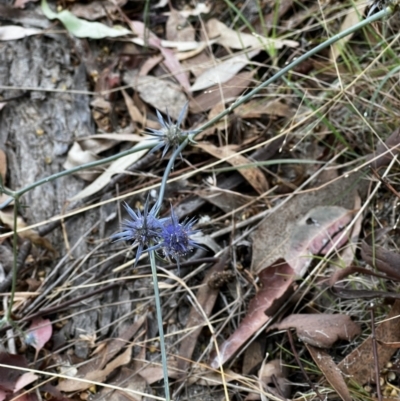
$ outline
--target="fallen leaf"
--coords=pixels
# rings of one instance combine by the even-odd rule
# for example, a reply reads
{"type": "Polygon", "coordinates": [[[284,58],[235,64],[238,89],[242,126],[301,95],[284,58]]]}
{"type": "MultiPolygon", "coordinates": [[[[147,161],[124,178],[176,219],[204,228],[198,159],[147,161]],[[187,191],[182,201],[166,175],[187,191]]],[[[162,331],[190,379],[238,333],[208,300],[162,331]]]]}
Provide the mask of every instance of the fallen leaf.
{"type": "Polygon", "coordinates": [[[117,27],[111,28],[99,22],[90,22],[76,17],[69,10],[64,10],[58,13],[53,12],[48,5],[46,0],[41,0],[41,7],[44,14],[49,20],[57,19],[62,22],[66,29],[73,35],[79,38],[83,38],[100,39],[110,37],[116,37],[123,36],[133,33],[124,27],[117,27]]]}
{"type": "Polygon", "coordinates": [[[312,345],[306,344],[306,347],[310,353],[314,361],[324,375],[326,379],[337,393],[343,401],[353,401],[351,396],[347,385],[340,370],[334,362],[330,355],[325,351],[319,348],[313,347],[312,345]]]}
{"type": "Polygon", "coordinates": [[[243,362],[242,367],[242,374],[247,375],[251,374],[255,368],[260,366],[263,361],[265,357],[265,341],[260,338],[255,338],[246,348],[244,352],[243,362]]]}
{"type": "Polygon", "coordinates": [[[185,60],[193,57],[203,51],[208,46],[213,43],[212,41],[208,42],[200,41],[177,41],[161,40],[161,45],[165,48],[173,48],[179,52],[176,56],[178,60],[185,60]]]}
{"type": "MultiPolygon", "coordinates": [[[[358,248],[359,240],[359,236],[361,231],[364,218],[363,214],[359,214],[354,223],[351,231],[351,235],[345,248],[340,253],[338,256],[339,262],[341,269],[346,268],[352,265],[358,248]]],[[[362,200],[358,193],[355,196],[354,210],[360,210],[362,205],[362,200]]]]}
{"type": "MultiPolygon", "coordinates": [[[[253,248],[252,271],[256,274],[272,264],[278,259],[286,257],[289,251],[293,252],[290,248],[290,240],[294,229],[297,223],[311,210],[319,206],[328,205],[337,205],[352,210],[354,206],[357,184],[361,177],[355,175],[349,177],[344,180],[337,180],[332,183],[327,185],[323,185],[320,189],[298,195],[283,203],[276,206],[271,212],[259,225],[253,236],[253,248]]],[[[310,258],[305,258],[305,262],[310,258]]]]}
{"type": "MultiPolygon", "coordinates": [[[[14,392],[15,393],[19,391],[39,378],[40,377],[31,372],[25,372],[27,373],[23,373],[17,380],[15,385],[14,392]]],[[[17,399],[20,400],[20,398],[17,399]]]]}
{"type": "MultiPolygon", "coordinates": [[[[347,14],[341,25],[339,34],[340,33],[346,30],[360,22],[363,18],[364,11],[368,5],[364,0],[359,0],[353,3],[353,7],[347,14]]],[[[347,35],[346,37],[336,42],[331,46],[330,55],[330,61],[334,63],[340,55],[342,50],[346,44],[351,38],[354,35],[347,35]]]]}
{"type": "MultiPolygon", "coordinates": [[[[15,369],[11,369],[1,366],[0,367],[0,390],[5,396],[8,393],[14,393],[17,383],[20,378],[24,373],[15,369]]],[[[28,364],[25,357],[21,355],[17,355],[9,354],[5,352],[0,352],[0,364],[10,366],[23,368],[27,368],[28,364]]],[[[0,396],[1,397],[1,392],[0,396]]]]}
{"type": "MultiPolygon", "coordinates": [[[[85,375],[84,379],[90,381],[99,382],[101,383],[105,381],[108,375],[115,371],[118,368],[129,363],[131,361],[132,347],[133,346],[129,346],[124,352],[113,360],[102,369],[94,370],[89,372],[85,375]]],[[[74,380],[72,377],[63,381],[60,381],[57,387],[58,390],[67,392],[82,391],[88,389],[93,384],[74,380]]]]}
{"type": "MultiPolygon", "coordinates": [[[[146,120],[145,116],[141,113],[139,109],[136,105],[133,99],[127,94],[125,90],[121,90],[128,110],[128,112],[132,120],[133,121],[140,124],[140,125],[145,126],[148,128],[158,129],[161,128],[160,124],[158,121],[146,120]]],[[[149,136],[144,135],[146,136],[140,136],[141,140],[145,140],[149,138],[149,136]]]]}
{"type": "Polygon", "coordinates": [[[291,107],[284,103],[283,103],[281,99],[272,100],[268,100],[268,98],[264,98],[260,100],[256,99],[242,105],[241,105],[234,110],[234,113],[242,118],[259,118],[264,115],[292,118],[295,114],[295,111],[291,107]]]}
{"type": "MultiPolygon", "coordinates": [[[[205,323],[203,314],[199,312],[197,307],[192,306],[189,313],[186,327],[187,329],[192,328],[185,336],[182,340],[179,350],[179,356],[177,364],[177,368],[179,372],[186,373],[190,365],[191,358],[197,343],[197,339],[201,332],[205,323]]],[[[206,316],[209,317],[214,306],[219,293],[219,289],[209,287],[208,283],[212,276],[223,271],[227,260],[227,254],[225,254],[207,273],[200,287],[197,292],[196,297],[206,316]]]]}
{"type": "Polygon", "coordinates": [[[376,244],[377,239],[390,231],[384,228],[383,230],[371,234],[362,241],[361,250],[361,254],[362,258],[366,263],[391,277],[397,278],[397,280],[400,280],[400,253],[388,250],[383,247],[376,244]]]}
{"type": "Polygon", "coordinates": [[[83,4],[78,2],[74,2],[70,10],[75,17],[80,17],[84,19],[93,21],[104,17],[108,17],[117,11],[118,7],[122,7],[126,4],[127,0],[116,0],[114,5],[113,1],[100,1],[96,0],[90,2],[87,4],[83,4]]]}
{"type": "MultiPolygon", "coordinates": [[[[116,174],[122,173],[130,166],[139,160],[143,156],[149,151],[146,149],[120,158],[111,163],[109,167],[94,181],[80,192],[71,198],[70,200],[73,201],[87,197],[96,193],[106,186],[110,181],[112,177],[116,174]]],[[[1,213],[0,216],[1,219],[1,213]]]]}
{"type": "MultiPolygon", "coordinates": [[[[68,170],[72,168],[76,167],[92,162],[99,160],[99,157],[91,151],[83,149],[81,145],[77,142],[74,142],[72,146],[68,152],[67,158],[63,165],[64,169],[68,170]]],[[[92,169],[88,169],[83,171],[77,172],[74,175],[78,176],[84,180],[91,182],[95,180],[99,175],[101,173],[92,169]]]]}
{"type": "MultiPolygon", "coordinates": [[[[57,251],[46,238],[41,237],[35,230],[29,229],[30,230],[25,230],[17,234],[22,238],[26,238],[36,245],[40,246],[45,248],[51,252],[55,255],[59,254],[57,251]]],[[[14,226],[14,214],[13,209],[4,209],[0,211],[0,220],[12,230],[13,230],[14,226]]],[[[27,226],[25,222],[22,217],[18,216],[17,219],[17,230],[23,229],[27,226]]]]}
{"type": "MultiPolygon", "coordinates": [[[[233,166],[238,166],[242,165],[251,164],[251,161],[242,155],[237,154],[236,151],[229,146],[218,147],[210,143],[202,142],[195,145],[215,157],[221,160],[227,159],[226,161],[233,166]]],[[[269,189],[269,185],[266,178],[260,169],[256,167],[249,168],[241,168],[237,170],[259,194],[265,193],[269,189]]]]}
{"type": "Polygon", "coordinates": [[[177,120],[181,111],[187,102],[187,98],[182,92],[179,86],[169,81],[149,76],[140,76],[133,71],[129,71],[124,74],[124,82],[139,92],[141,98],[155,108],[164,113],[168,110],[170,117],[177,120]]]}
{"type": "Polygon", "coordinates": [[[282,395],[286,398],[290,396],[290,384],[287,378],[289,372],[287,367],[283,365],[282,360],[274,359],[262,365],[258,373],[258,378],[261,383],[262,387],[270,393],[274,394],[277,396],[282,395]],[[278,385],[278,389],[277,390],[276,385],[278,385]]]}
{"type": "Polygon", "coordinates": [[[361,333],[361,329],[359,325],[351,320],[350,316],[339,314],[322,314],[294,314],[287,317],[280,322],[271,326],[268,330],[283,330],[295,328],[299,339],[305,343],[320,348],[330,348],[336,341],[341,340],[351,341],[355,337],[361,333]]]}
{"type": "Polygon", "coordinates": [[[195,40],[195,32],[194,28],[186,18],[178,11],[172,8],[166,24],[166,37],[168,41],[187,42],[185,41],[194,42],[195,40]]]}
{"type": "Polygon", "coordinates": [[[276,308],[278,308],[284,299],[283,295],[288,294],[288,290],[292,285],[294,278],[294,270],[285,262],[281,260],[268,268],[263,270],[259,276],[261,287],[254,298],[250,301],[246,315],[235,332],[219,346],[219,355],[217,354],[211,359],[210,366],[216,369],[232,357],[236,351],[268,321],[276,308]]]}
{"type": "Polygon", "coordinates": [[[299,42],[291,40],[283,40],[271,38],[266,38],[256,34],[250,34],[241,32],[235,29],[230,28],[220,21],[214,18],[207,21],[206,27],[209,38],[214,39],[222,46],[228,47],[234,49],[258,49],[263,48],[267,50],[271,48],[276,49],[280,49],[285,46],[292,47],[298,47],[299,42]]]}
{"type": "MultiPolygon", "coordinates": [[[[361,385],[366,383],[375,381],[375,374],[377,362],[373,356],[372,341],[369,337],[360,345],[343,359],[338,366],[345,375],[356,382],[361,385]]],[[[377,351],[379,356],[378,361],[378,369],[380,370],[384,368],[392,356],[396,351],[396,349],[382,345],[382,343],[400,342],[400,300],[396,300],[389,313],[382,323],[378,324],[375,333],[377,341],[377,351]]]]}
{"type": "Polygon", "coordinates": [[[251,197],[238,192],[230,191],[219,188],[214,186],[211,187],[196,191],[196,195],[206,200],[213,205],[216,206],[226,213],[231,212],[243,206],[251,200],[251,197]]]}
{"type": "Polygon", "coordinates": [[[26,28],[19,26],[10,25],[6,26],[1,26],[0,29],[0,41],[6,41],[15,40],[23,38],[30,36],[39,34],[43,32],[41,29],[31,28],[26,28]]]}
{"type": "Polygon", "coordinates": [[[370,161],[373,168],[377,170],[383,167],[388,166],[391,161],[395,156],[399,154],[400,150],[400,128],[398,128],[384,141],[386,142],[381,141],[377,144],[375,152],[371,155],[367,156],[367,161],[370,161]]]}
{"type": "Polygon", "coordinates": [[[25,8],[25,5],[30,2],[36,2],[39,0],[16,0],[13,6],[16,8],[25,8]]]}
{"type": "MultiPolygon", "coordinates": [[[[108,342],[94,353],[93,357],[78,369],[76,369],[74,375],[77,376],[82,377],[88,380],[103,381],[109,372],[111,373],[113,367],[124,361],[127,355],[116,358],[111,364],[107,365],[126,345],[142,326],[146,318],[144,315],[139,317],[136,321],[129,326],[121,333],[119,337],[108,342]]],[[[61,382],[65,388],[75,388],[80,385],[80,389],[91,387],[89,383],[85,388],[85,383],[75,381],[72,379],[61,382]]],[[[74,390],[62,390],[62,388],[57,388],[61,391],[76,391],[74,390]]],[[[72,367],[67,367],[70,372],[72,367]]],[[[129,347],[125,353],[129,353],[129,347]]]]}
{"type": "Polygon", "coordinates": [[[124,141],[129,142],[135,142],[135,143],[143,141],[147,139],[145,136],[131,133],[120,132],[118,133],[110,133],[98,134],[85,137],[76,140],[81,145],[84,150],[94,152],[92,153],[97,154],[109,149],[116,145],[116,144],[124,141]]]}
{"type": "Polygon", "coordinates": [[[6,182],[7,166],[7,158],[6,154],[4,150],[0,148],[0,174],[2,182],[3,187],[4,186],[6,182]]]}
{"type": "Polygon", "coordinates": [[[122,367],[119,373],[107,384],[118,387],[118,390],[112,390],[108,388],[104,388],[100,389],[92,399],[93,401],[100,400],[125,401],[140,401],[143,399],[142,395],[134,393],[145,393],[146,387],[146,382],[137,372],[137,370],[130,369],[126,367],[122,367]],[[130,390],[129,394],[126,390],[130,390]]]}
{"type": "Polygon", "coordinates": [[[51,339],[52,335],[52,325],[49,319],[45,319],[38,317],[33,320],[28,330],[25,340],[26,344],[33,346],[38,353],[42,349],[47,342],[51,339]]]}
{"type": "MultiPolygon", "coordinates": [[[[164,378],[164,374],[162,366],[159,364],[155,364],[149,363],[144,367],[139,370],[138,373],[146,382],[149,385],[161,380],[164,378]]],[[[176,367],[176,361],[168,361],[168,378],[179,379],[179,373],[176,367]]]]}
{"type": "MultiPolygon", "coordinates": [[[[201,93],[190,100],[189,107],[191,112],[195,114],[207,111],[211,109],[215,106],[221,103],[227,104],[226,103],[236,100],[237,97],[250,86],[253,76],[255,71],[246,71],[236,75],[228,81],[221,85],[216,85],[201,93]]],[[[201,140],[200,136],[204,137],[205,133],[202,133],[196,137],[201,140]]],[[[215,131],[212,127],[211,130],[215,131]]]]}
{"type": "MultiPolygon", "coordinates": [[[[221,385],[225,383],[221,376],[220,372],[215,372],[209,371],[205,372],[201,368],[197,372],[196,369],[188,379],[188,383],[200,385],[205,386],[212,386],[221,385]]],[[[226,383],[234,381],[242,382],[244,379],[244,377],[230,369],[224,369],[224,378],[226,383]]]]}
{"type": "MultiPolygon", "coordinates": [[[[196,2],[194,8],[186,8],[183,10],[179,10],[180,14],[186,18],[190,17],[191,16],[199,16],[202,14],[206,14],[210,13],[211,9],[211,4],[206,4],[206,2],[196,2]]],[[[161,3],[163,1],[162,0],[159,2],[161,3]]]]}
{"type": "Polygon", "coordinates": [[[256,56],[259,52],[259,50],[253,50],[239,55],[233,56],[224,61],[215,60],[216,65],[208,69],[202,74],[198,77],[194,83],[190,88],[192,92],[206,89],[216,84],[220,84],[224,83],[228,81],[232,78],[242,69],[250,63],[252,58],[256,56]]]}
{"type": "Polygon", "coordinates": [[[349,240],[347,236],[343,236],[338,244],[336,238],[341,236],[342,230],[352,219],[352,212],[342,207],[336,206],[317,206],[306,214],[293,225],[287,245],[285,258],[298,276],[302,278],[313,259],[313,255],[329,253],[334,247],[338,248],[349,240]]]}
{"type": "Polygon", "coordinates": [[[147,46],[149,45],[159,49],[161,53],[164,57],[164,64],[185,90],[190,91],[190,84],[187,72],[183,69],[178,59],[173,51],[162,46],[161,41],[154,33],[150,31],[146,28],[144,23],[139,21],[132,21],[130,22],[132,30],[139,36],[136,39],[132,40],[134,43],[139,44],[143,46],[147,46]]]}

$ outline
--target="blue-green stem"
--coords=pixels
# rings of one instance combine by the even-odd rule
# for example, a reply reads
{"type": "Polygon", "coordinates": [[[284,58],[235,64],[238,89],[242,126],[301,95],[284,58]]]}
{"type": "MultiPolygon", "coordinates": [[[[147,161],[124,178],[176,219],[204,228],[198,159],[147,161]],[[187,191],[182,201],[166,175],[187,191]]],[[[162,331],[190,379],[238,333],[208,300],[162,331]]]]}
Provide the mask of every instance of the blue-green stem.
{"type": "Polygon", "coordinates": [[[17,245],[18,240],[17,227],[17,223],[19,203],[19,196],[15,194],[14,199],[14,204],[13,227],[13,267],[12,282],[10,300],[8,310],[6,316],[6,320],[9,324],[12,320],[12,310],[14,299],[16,289],[17,275],[17,245]]]}
{"type": "Polygon", "coordinates": [[[170,158],[160,184],[160,190],[158,198],[156,203],[155,210],[156,214],[158,214],[160,210],[164,196],[165,191],[168,178],[170,173],[174,166],[176,158],[178,157],[187,145],[189,143],[189,139],[187,137],[173,153],[170,158]]]}
{"type": "Polygon", "coordinates": [[[165,342],[164,337],[163,324],[162,313],[158,283],[157,273],[157,269],[155,257],[155,251],[150,251],[149,254],[152,273],[153,283],[155,296],[156,310],[157,320],[159,332],[162,365],[164,380],[165,395],[166,401],[170,401],[170,395],[168,375],[167,360],[165,342]]]}

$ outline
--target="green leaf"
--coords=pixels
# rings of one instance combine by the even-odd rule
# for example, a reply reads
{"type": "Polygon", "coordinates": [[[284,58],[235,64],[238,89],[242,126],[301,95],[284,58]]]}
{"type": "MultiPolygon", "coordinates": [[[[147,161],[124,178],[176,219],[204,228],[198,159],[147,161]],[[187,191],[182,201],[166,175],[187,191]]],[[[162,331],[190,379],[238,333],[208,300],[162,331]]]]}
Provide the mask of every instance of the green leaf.
{"type": "Polygon", "coordinates": [[[63,23],[65,27],[70,33],[79,38],[83,38],[100,39],[108,37],[115,37],[122,36],[133,33],[124,27],[110,27],[98,22],[90,22],[75,16],[68,10],[64,10],[58,13],[53,12],[48,5],[46,0],[42,0],[41,5],[44,14],[49,20],[57,19],[63,23]]]}

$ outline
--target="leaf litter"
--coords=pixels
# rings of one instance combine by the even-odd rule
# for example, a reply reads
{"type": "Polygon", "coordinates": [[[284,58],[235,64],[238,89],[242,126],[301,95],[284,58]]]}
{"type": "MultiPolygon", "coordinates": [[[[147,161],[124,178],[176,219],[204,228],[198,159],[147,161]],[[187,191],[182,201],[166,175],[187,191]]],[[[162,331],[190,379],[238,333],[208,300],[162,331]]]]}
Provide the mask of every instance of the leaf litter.
{"type": "MultiPolygon", "coordinates": [[[[303,357],[312,367],[311,381],[334,390],[333,399],[351,400],[354,384],[374,383],[376,370],[385,370],[400,342],[397,333],[398,301],[394,299],[398,262],[396,231],[390,233],[391,246],[377,244],[379,231],[368,237],[372,214],[380,226],[393,226],[397,220],[385,221],[365,188],[378,181],[393,186],[389,196],[395,196],[396,175],[382,176],[383,172],[396,162],[399,141],[396,127],[375,144],[354,126],[355,116],[334,99],[325,117],[309,112],[324,107],[338,73],[346,86],[348,70],[340,57],[357,48],[351,36],[321,56],[336,64],[326,74],[317,59],[311,60],[309,74],[297,70],[288,81],[266,89],[195,139],[208,141],[186,149],[167,189],[166,201],[178,205],[183,216],[195,216],[214,244],[212,252],[225,251],[220,260],[197,270],[192,266],[183,273],[205,315],[201,313],[180,288],[163,277],[161,283],[169,357],[168,375],[176,380],[175,389],[186,385],[187,394],[203,386],[201,397],[187,395],[194,400],[215,396],[226,382],[244,399],[295,399],[308,391],[299,386],[299,369],[286,346],[286,330],[295,327],[303,357]],[[374,296],[393,303],[391,307],[379,305],[380,319],[376,332],[380,362],[374,360],[368,322],[359,310],[366,309],[361,298],[374,296]],[[284,158],[316,160],[314,164],[282,190],[284,158]],[[261,163],[265,160],[237,154],[253,145],[262,153],[275,136],[284,138],[271,154],[278,167],[261,163]],[[373,170],[357,171],[345,178],[356,157],[365,156],[373,170]],[[208,331],[209,324],[216,328],[219,351],[215,350],[208,331]],[[232,165],[220,173],[213,169],[215,163],[232,165]],[[358,210],[372,211],[358,215],[358,230],[351,231],[358,210]],[[355,149],[344,149],[340,136],[355,149]],[[274,331],[261,329],[274,321],[274,331]],[[223,193],[218,202],[212,200],[216,193],[223,193]],[[328,159],[340,154],[335,164],[328,159]],[[322,151],[310,153],[312,146],[322,151]]],[[[48,18],[60,20],[72,36],[74,56],[87,64],[87,88],[93,89],[92,116],[97,128],[89,135],[77,133],[68,145],[69,168],[124,150],[143,140],[145,127],[159,129],[155,109],[177,119],[184,104],[190,101],[184,128],[194,129],[223,110],[248,89],[306,50],[310,37],[327,35],[319,21],[326,21],[329,35],[356,23],[367,4],[339,8],[302,7],[287,0],[253,13],[244,6],[243,14],[254,29],[232,15],[225,20],[214,9],[202,3],[182,9],[174,2],[159,2],[157,8],[150,7],[149,21],[138,17],[136,6],[123,2],[73,2],[54,12],[55,3],[41,3],[48,18]],[[85,42],[75,38],[92,38],[85,42]]],[[[50,369],[50,354],[60,353],[59,367],[70,369],[70,375],[98,383],[116,385],[118,389],[94,388],[73,378],[53,381],[52,396],[56,399],[78,395],[85,400],[90,390],[92,399],[142,400],[145,392],[156,394],[163,374],[157,358],[159,351],[146,265],[130,271],[130,249],[103,241],[117,227],[116,217],[101,221],[102,228],[81,239],[93,248],[82,256],[62,247],[62,241],[48,241],[40,230],[25,230],[28,239],[38,246],[28,256],[17,287],[22,290],[34,279],[37,284],[53,267],[48,251],[60,250],[65,259],[59,265],[71,268],[54,290],[41,298],[43,308],[62,305],[75,297],[77,289],[90,295],[90,286],[105,280],[117,281],[122,271],[135,277],[112,294],[100,294],[79,304],[71,315],[55,312],[61,321],[50,327],[48,319],[34,318],[27,339],[43,357],[40,369],[50,369]],[[107,259],[118,251],[123,253],[115,264],[107,259]],[[83,343],[96,352],[85,356],[83,343]],[[86,314],[79,322],[75,312],[86,314]],[[57,350],[60,343],[69,351],[57,350]]],[[[110,216],[116,216],[115,197],[121,195],[140,209],[143,199],[136,193],[158,182],[166,163],[156,157],[147,165],[145,151],[120,159],[85,177],[93,183],[86,185],[78,175],[81,188],[69,196],[73,206],[98,208],[95,199],[101,198],[102,208],[113,207],[110,216]]],[[[32,33],[32,40],[42,40],[42,25],[30,26],[14,15],[12,25],[2,27],[11,41],[32,33]]],[[[1,393],[3,397],[30,386],[36,375],[9,376],[11,384],[1,393]]],[[[65,244],[83,213],[78,209],[73,225],[61,216],[65,244]]],[[[356,97],[363,91],[355,83],[344,102],[356,102],[355,109],[364,109],[356,97]]],[[[26,295],[14,307],[17,318],[21,317],[32,295],[26,295]]],[[[3,224],[12,229],[12,212],[2,210],[3,224]]],[[[1,174],[6,184],[12,174],[5,159],[1,174]]],[[[387,132],[377,117],[375,131],[387,132]]],[[[383,203],[395,202],[382,190],[383,203]]],[[[25,360],[35,360],[28,346],[25,360]]],[[[26,227],[25,219],[19,216],[18,227],[26,227]]],[[[7,157],[13,162],[13,153],[6,150],[7,157]]],[[[296,169],[286,169],[289,175],[296,169]]]]}

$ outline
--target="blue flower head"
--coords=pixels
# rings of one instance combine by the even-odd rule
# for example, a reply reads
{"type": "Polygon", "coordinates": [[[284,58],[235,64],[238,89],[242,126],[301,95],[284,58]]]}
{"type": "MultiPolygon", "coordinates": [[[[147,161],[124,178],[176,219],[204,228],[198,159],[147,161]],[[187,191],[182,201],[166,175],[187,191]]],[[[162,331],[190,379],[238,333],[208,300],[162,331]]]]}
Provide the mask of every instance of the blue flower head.
{"type": "Polygon", "coordinates": [[[162,129],[154,129],[148,128],[149,132],[148,134],[155,137],[158,142],[150,152],[154,152],[160,149],[164,148],[162,154],[163,158],[170,148],[177,149],[182,142],[187,138],[189,134],[190,134],[196,131],[183,131],[180,127],[185,116],[188,108],[188,103],[186,103],[179,115],[178,119],[174,125],[167,111],[168,122],[164,120],[164,119],[160,112],[156,109],[157,116],[162,129]]]}
{"type": "Polygon", "coordinates": [[[149,250],[156,249],[160,238],[163,220],[160,220],[156,217],[154,207],[149,211],[148,199],[147,198],[144,208],[143,213],[139,210],[136,212],[125,203],[124,205],[129,215],[130,219],[125,219],[121,227],[122,231],[112,236],[111,239],[115,241],[119,241],[123,240],[128,241],[134,241],[134,244],[138,244],[136,255],[136,259],[135,266],[144,249],[149,250]]]}
{"type": "Polygon", "coordinates": [[[171,206],[171,217],[163,223],[161,233],[162,241],[160,245],[166,256],[169,256],[173,258],[178,262],[180,257],[187,254],[195,248],[203,248],[190,237],[198,231],[193,229],[193,225],[196,223],[194,219],[180,223],[171,206]]]}

